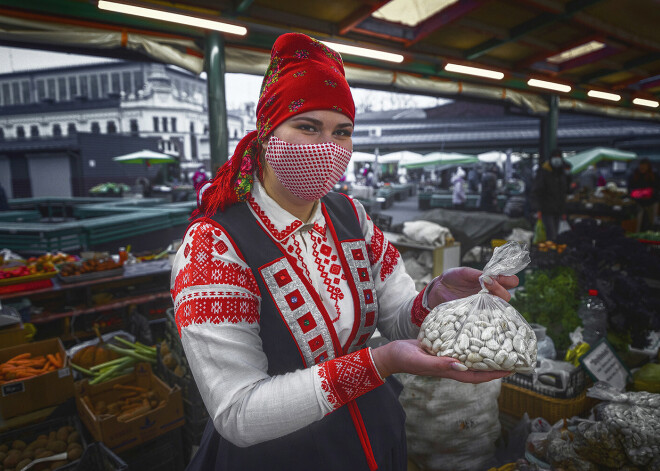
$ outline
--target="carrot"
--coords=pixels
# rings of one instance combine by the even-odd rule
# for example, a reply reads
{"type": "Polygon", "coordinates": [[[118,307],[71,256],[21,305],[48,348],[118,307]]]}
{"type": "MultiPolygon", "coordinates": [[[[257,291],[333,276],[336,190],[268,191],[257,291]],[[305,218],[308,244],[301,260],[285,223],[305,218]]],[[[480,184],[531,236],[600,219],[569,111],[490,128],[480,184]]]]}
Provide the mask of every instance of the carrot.
{"type": "Polygon", "coordinates": [[[31,357],[31,353],[23,353],[12,358],[5,363],[11,362],[17,360],[27,359],[31,357]]]}
{"type": "Polygon", "coordinates": [[[135,386],[124,385],[120,384],[117,384],[113,386],[116,389],[120,389],[128,391],[133,391],[143,393],[147,393],[148,391],[147,389],[135,386]]]}
{"type": "Polygon", "coordinates": [[[56,352],[55,356],[58,361],[59,367],[62,367],[64,363],[63,360],[62,356],[61,356],[60,352],[56,352]]]}
{"type": "Polygon", "coordinates": [[[57,368],[61,368],[62,364],[61,360],[59,360],[56,356],[51,354],[47,354],[47,359],[57,368]]]}

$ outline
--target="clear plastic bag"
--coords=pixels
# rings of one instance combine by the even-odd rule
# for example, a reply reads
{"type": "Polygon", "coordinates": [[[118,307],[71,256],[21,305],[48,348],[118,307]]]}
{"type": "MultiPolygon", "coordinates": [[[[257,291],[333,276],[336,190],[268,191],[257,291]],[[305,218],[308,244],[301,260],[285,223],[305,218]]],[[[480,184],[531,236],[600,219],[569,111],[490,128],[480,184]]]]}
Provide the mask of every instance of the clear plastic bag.
{"type": "Polygon", "coordinates": [[[491,259],[484,269],[480,282],[483,288],[478,294],[439,305],[428,314],[421,327],[418,339],[425,351],[438,356],[449,356],[457,359],[471,370],[502,370],[526,373],[532,372],[536,364],[537,342],[533,329],[515,309],[502,299],[489,293],[484,287],[483,276],[512,275],[526,267],[530,261],[526,247],[514,242],[510,242],[496,248],[491,259]]]}

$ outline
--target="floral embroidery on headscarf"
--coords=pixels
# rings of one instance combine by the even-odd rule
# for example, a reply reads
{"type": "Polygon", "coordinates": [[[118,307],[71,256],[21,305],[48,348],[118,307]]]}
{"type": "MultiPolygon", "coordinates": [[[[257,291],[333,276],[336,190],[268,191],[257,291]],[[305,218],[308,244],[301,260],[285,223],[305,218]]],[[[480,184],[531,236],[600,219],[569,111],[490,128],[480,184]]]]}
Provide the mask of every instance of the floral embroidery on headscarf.
{"type": "Polygon", "coordinates": [[[255,153],[255,149],[251,146],[244,152],[241,164],[241,168],[237,177],[235,190],[239,201],[245,201],[252,189],[254,177],[253,179],[253,162],[255,153]]]}
{"type": "Polygon", "coordinates": [[[294,56],[295,57],[299,59],[308,59],[309,57],[309,51],[302,49],[300,49],[295,51],[294,56]]]}
{"type": "Polygon", "coordinates": [[[319,41],[311,37],[312,42],[311,43],[312,45],[321,49],[327,57],[343,65],[342,57],[337,53],[329,48],[319,41]]]}
{"type": "Polygon", "coordinates": [[[339,112],[343,112],[342,108],[338,106],[334,105],[333,104],[332,109],[339,112]]]}
{"type": "Polygon", "coordinates": [[[260,93],[260,99],[268,89],[268,88],[279,80],[280,66],[281,59],[278,56],[274,55],[271,59],[270,63],[263,81],[260,93]]]}
{"type": "Polygon", "coordinates": [[[325,79],[324,84],[333,87],[331,88],[336,88],[337,84],[336,82],[330,80],[326,80],[325,79]]]}
{"type": "Polygon", "coordinates": [[[289,112],[295,112],[303,105],[305,100],[303,99],[300,99],[293,101],[288,105],[289,112]]]}
{"type": "Polygon", "coordinates": [[[292,75],[295,78],[304,76],[307,72],[306,70],[302,70],[302,71],[297,72],[292,75]]]}

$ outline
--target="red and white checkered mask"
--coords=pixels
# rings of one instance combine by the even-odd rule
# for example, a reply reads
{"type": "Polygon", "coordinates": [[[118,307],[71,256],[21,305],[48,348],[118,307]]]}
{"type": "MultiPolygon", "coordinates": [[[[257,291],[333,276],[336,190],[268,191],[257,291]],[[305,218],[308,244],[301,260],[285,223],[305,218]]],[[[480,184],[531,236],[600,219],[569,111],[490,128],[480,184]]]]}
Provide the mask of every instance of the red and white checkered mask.
{"type": "Polygon", "coordinates": [[[281,140],[273,135],[269,141],[265,156],[266,160],[283,186],[296,196],[307,201],[314,201],[326,195],[339,180],[344,173],[350,160],[352,152],[337,144],[330,142],[306,145],[292,144],[281,140]]]}

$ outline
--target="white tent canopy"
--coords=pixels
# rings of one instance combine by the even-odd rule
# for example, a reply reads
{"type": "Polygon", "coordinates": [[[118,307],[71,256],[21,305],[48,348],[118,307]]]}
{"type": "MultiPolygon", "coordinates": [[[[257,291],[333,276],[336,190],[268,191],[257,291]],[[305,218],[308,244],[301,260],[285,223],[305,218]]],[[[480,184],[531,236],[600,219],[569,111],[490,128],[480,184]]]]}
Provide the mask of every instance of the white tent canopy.
{"type": "Polygon", "coordinates": [[[382,155],[378,157],[378,163],[396,163],[403,164],[409,161],[419,159],[424,156],[421,154],[409,151],[399,151],[386,154],[382,155]]]}
{"type": "MultiPolygon", "coordinates": [[[[484,153],[478,155],[479,162],[491,163],[495,163],[499,165],[504,165],[507,157],[505,152],[497,151],[492,151],[484,153]]],[[[521,160],[520,154],[516,153],[511,153],[511,162],[513,163],[517,162],[521,160]]]]}

